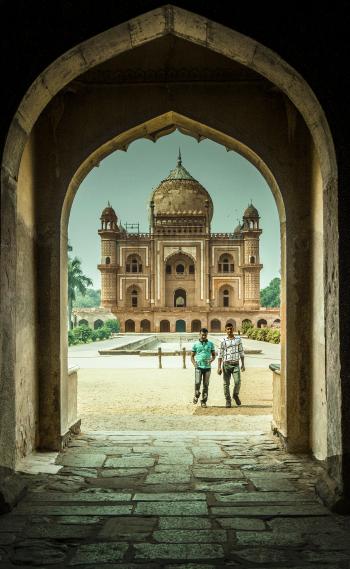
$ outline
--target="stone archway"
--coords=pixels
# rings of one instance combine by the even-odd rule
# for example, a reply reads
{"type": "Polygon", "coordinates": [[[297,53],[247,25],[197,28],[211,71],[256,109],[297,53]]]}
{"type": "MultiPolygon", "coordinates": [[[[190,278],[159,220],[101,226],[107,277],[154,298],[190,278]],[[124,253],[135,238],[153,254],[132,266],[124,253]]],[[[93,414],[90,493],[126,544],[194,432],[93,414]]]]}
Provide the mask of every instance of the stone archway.
{"type": "Polygon", "coordinates": [[[221,322],[217,319],[212,319],[210,323],[210,331],[213,332],[220,332],[221,330],[221,322]]]}
{"type": "Polygon", "coordinates": [[[143,319],[140,324],[140,331],[143,333],[150,332],[151,330],[151,322],[147,319],[143,319]]]}
{"type": "Polygon", "coordinates": [[[125,323],[125,332],[135,332],[135,321],[131,319],[127,319],[125,323]]]}
{"type": "Polygon", "coordinates": [[[201,328],[201,321],[197,319],[193,320],[192,319],[191,326],[191,332],[199,332],[201,328]]]}
{"type": "MultiPolygon", "coordinates": [[[[1,464],[14,465],[17,456],[31,449],[39,437],[40,444],[49,448],[59,448],[62,434],[67,429],[65,410],[67,395],[66,347],[62,341],[65,324],[66,228],[71,202],[82,178],[101,158],[117,148],[124,148],[141,135],[153,139],[177,127],[199,138],[206,136],[242,153],[263,173],[276,197],[281,223],[282,249],[291,260],[291,277],[287,283],[285,277],[286,255],[282,259],[282,338],[289,338],[282,354],[282,371],[287,391],[287,421],[280,431],[291,449],[307,449],[310,441],[312,452],[322,459],[341,455],[340,423],[341,419],[340,398],[338,339],[337,288],[337,255],[336,166],[333,142],[323,111],[311,90],[299,75],[275,54],[253,40],[208,20],[170,5],[136,19],[128,30],[118,27],[74,48],[45,70],[23,99],[9,131],[2,164],[2,210],[5,214],[2,230],[3,262],[7,270],[1,274],[2,297],[11,300],[2,305],[1,327],[10,340],[6,347],[5,400],[12,402],[18,385],[25,381],[24,395],[40,382],[40,399],[46,403],[33,407],[34,423],[40,424],[40,432],[35,432],[30,416],[21,416],[23,439],[16,444],[16,430],[2,429],[7,434],[1,445],[1,464]],[[278,165],[280,146],[275,157],[269,155],[267,142],[257,130],[264,124],[256,122],[256,139],[250,125],[237,125],[214,114],[224,111],[224,105],[204,109],[198,105],[189,113],[190,119],[181,114],[181,110],[191,106],[189,97],[185,106],[173,98],[180,112],[169,110],[169,101],[165,98],[145,115],[136,107],[119,121],[109,120],[110,125],[119,124],[119,132],[106,131],[102,121],[97,125],[92,146],[76,149],[77,127],[67,134],[62,125],[70,108],[69,97],[62,96],[52,99],[70,82],[83,73],[118,54],[170,35],[244,65],[259,74],[287,96],[284,137],[292,148],[294,125],[298,125],[298,144],[303,141],[306,148],[295,148],[294,162],[302,161],[307,175],[293,197],[299,208],[307,202],[311,212],[307,224],[300,225],[297,218],[301,211],[292,212],[292,179],[296,181],[296,169],[291,179],[278,165]],[[305,309],[303,272],[307,253],[311,263],[306,278],[311,295],[307,300],[311,319],[303,333],[309,344],[312,358],[302,364],[310,370],[311,378],[305,376],[304,369],[292,358],[297,339],[292,328],[305,309]],[[11,312],[17,297],[27,298],[29,308],[25,313],[27,336],[23,337],[27,349],[26,354],[19,353],[16,344],[16,320],[11,312]],[[40,292],[51,291],[51,307],[43,308],[38,335],[33,334],[40,292]],[[44,229],[45,239],[37,243],[33,236],[49,206],[53,207],[44,229]],[[28,254],[26,258],[27,267],[14,262],[10,252],[20,249],[23,244],[28,254]],[[312,413],[304,392],[311,380],[313,387],[312,413]],[[42,204],[36,204],[35,190],[45,186],[42,204]],[[38,173],[32,163],[44,156],[42,171],[38,173]],[[294,242],[288,227],[288,219],[299,237],[294,242]],[[280,186],[285,193],[286,216],[279,190],[280,186]],[[43,277],[36,297],[36,274],[43,277]],[[319,343],[316,339],[321,325],[324,342],[319,343]],[[22,269],[30,276],[25,283],[21,278],[22,269]],[[328,395],[327,407],[320,394],[326,391],[328,395]],[[325,255],[323,245],[325,241],[332,254],[325,255]],[[46,157],[45,146],[56,149],[46,157]],[[26,369],[26,378],[20,377],[21,369],[26,369]],[[32,363],[23,367],[24,359],[32,363]],[[69,157],[65,153],[65,147],[70,149],[69,157]]],[[[1,424],[17,425],[18,419],[15,403],[1,409],[1,424]]],[[[83,115],[87,109],[80,105],[83,115]]]]}
{"type": "Polygon", "coordinates": [[[160,323],[160,332],[170,332],[170,322],[167,320],[162,320],[160,323]]]}
{"type": "Polygon", "coordinates": [[[181,319],[176,321],[176,325],[175,328],[176,332],[186,332],[186,321],[181,319]]]}

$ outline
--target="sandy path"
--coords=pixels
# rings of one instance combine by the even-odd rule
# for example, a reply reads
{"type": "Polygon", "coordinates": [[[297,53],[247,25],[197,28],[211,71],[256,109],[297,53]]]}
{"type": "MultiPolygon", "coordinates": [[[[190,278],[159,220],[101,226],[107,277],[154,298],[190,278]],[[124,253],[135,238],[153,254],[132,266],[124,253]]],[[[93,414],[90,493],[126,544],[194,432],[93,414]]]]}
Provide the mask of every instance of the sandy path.
{"type": "Polygon", "coordinates": [[[268,430],[270,426],[272,407],[272,373],[265,368],[251,368],[242,374],[242,385],[240,395],[243,406],[226,409],[221,378],[212,370],[209,390],[208,409],[202,409],[199,405],[194,406],[192,402],[194,385],[194,368],[184,369],[83,369],[79,370],[78,406],[79,416],[82,420],[82,430],[209,430],[268,430]]]}

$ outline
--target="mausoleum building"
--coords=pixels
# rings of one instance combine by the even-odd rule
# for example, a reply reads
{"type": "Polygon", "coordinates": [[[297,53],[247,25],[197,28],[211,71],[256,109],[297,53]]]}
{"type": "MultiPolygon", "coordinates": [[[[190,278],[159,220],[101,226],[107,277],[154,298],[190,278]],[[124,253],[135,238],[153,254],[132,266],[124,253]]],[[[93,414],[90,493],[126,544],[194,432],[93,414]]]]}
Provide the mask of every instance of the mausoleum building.
{"type": "Polygon", "coordinates": [[[279,325],[279,309],[260,309],[260,272],[263,266],[260,259],[259,240],[262,232],[259,213],[252,203],[245,209],[242,220],[232,233],[212,233],[211,228],[214,207],[209,192],[183,167],[180,151],[177,164],[153,191],[149,204],[149,233],[130,232],[120,224],[116,213],[109,203],[102,213],[99,234],[101,238],[101,260],[98,266],[101,273],[101,307],[110,310],[120,321],[122,332],[178,332],[199,331],[202,326],[213,332],[222,332],[227,321],[231,321],[238,330],[246,319],[258,326],[279,325]]]}

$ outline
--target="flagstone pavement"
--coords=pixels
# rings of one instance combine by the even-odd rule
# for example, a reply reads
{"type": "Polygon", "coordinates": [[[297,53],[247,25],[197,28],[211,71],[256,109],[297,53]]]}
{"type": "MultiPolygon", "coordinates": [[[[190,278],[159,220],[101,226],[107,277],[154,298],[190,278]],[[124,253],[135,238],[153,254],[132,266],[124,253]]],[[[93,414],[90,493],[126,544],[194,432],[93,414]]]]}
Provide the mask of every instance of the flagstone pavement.
{"type": "MultiPolygon", "coordinates": [[[[320,465],[303,455],[290,455],[282,450],[273,436],[262,432],[236,432],[124,431],[120,432],[94,432],[77,436],[58,456],[52,473],[22,474],[29,486],[29,492],[12,512],[0,517],[0,567],[13,568],[19,567],[147,569],[210,569],[218,567],[245,568],[350,569],[350,545],[349,518],[331,514],[315,495],[314,484],[320,465]]],[[[31,472],[40,472],[37,462],[31,472]]]]}

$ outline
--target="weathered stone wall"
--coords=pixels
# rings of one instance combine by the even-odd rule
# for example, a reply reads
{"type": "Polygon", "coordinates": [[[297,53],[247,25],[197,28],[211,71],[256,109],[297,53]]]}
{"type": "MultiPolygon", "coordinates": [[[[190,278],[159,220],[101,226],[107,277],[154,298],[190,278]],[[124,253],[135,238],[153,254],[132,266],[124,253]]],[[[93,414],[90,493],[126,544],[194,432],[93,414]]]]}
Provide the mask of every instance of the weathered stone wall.
{"type": "Polygon", "coordinates": [[[17,255],[15,259],[17,266],[16,297],[16,447],[16,456],[20,458],[35,449],[38,442],[39,408],[39,392],[37,379],[38,373],[38,351],[37,316],[38,308],[36,262],[37,264],[37,239],[36,216],[37,196],[34,182],[35,178],[36,160],[34,145],[27,144],[22,159],[18,182],[23,191],[18,194],[17,205],[17,255]]]}

